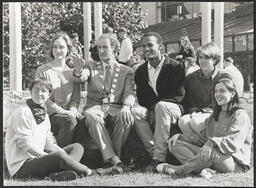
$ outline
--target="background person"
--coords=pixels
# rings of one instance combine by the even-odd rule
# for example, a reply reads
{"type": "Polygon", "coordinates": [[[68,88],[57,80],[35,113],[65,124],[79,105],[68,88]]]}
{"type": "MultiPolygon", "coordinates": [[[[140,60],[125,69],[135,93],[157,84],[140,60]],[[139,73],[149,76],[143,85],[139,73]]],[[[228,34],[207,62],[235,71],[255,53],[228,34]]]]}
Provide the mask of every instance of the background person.
{"type": "Polygon", "coordinates": [[[66,65],[67,56],[69,58],[72,48],[70,40],[67,34],[63,33],[59,33],[54,36],[51,45],[50,58],[51,56],[52,60],[40,66],[36,71],[35,78],[46,78],[50,84],[50,88],[51,94],[50,98],[46,102],[47,112],[49,115],[51,123],[51,129],[55,136],[58,144],[61,147],[67,146],[71,143],[73,134],[77,123],[77,119],[80,115],[78,111],[78,107],[80,102],[80,88],[79,84],[86,80],[87,78],[86,70],[82,70],[84,63],[83,59],[79,56],[77,54],[73,54],[72,59],[74,63],[74,68],[72,69],[66,65]]]}
{"type": "Polygon", "coordinates": [[[49,118],[46,112],[45,102],[46,102],[50,95],[49,90],[49,82],[45,79],[35,79],[30,86],[31,97],[33,98],[27,100],[26,103],[14,111],[7,120],[7,127],[5,147],[6,159],[8,169],[11,176],[18,179],[37,178],[44,178],[48,176],[53,180],[61,181],[64,180],[72,180],[76,178],[77,174],[82,175],[91,175],[92,171],[86,166],[80,163],[79,163],[84,151],[82,146],[76,143],[65,147],[63,149],[57,145],[51,131],[51,126],[49,118]]]}
{"type": "Polygon", "coordinates": [[[71,36],[72,44],[73,48],[72,51],[82,57],[83,57],[83,49],[82,51],[83,45],[80,43],[79,38],[79,37],[77,33],[72,33],[71,36]]]}
{"type": "Polygon", "coordinates": [[[199,67],[196,63],[196,57],[194,48],[190,42],[188,36],[184,36],[180,37],[180,50],[177,56],[176,55],[176,60],[177,60],[181,61],[184,65],[185,69],[185,76],[186,76],[191,73],[199,69],[199,67]]]}
{"type": "Polygon", "coordinates": [[[205,127],[199,136],[194,134],[189,136],[185,134],[178,134],[173,136],[169,141],[169,148],[171,151],[183,165],[177,166],[166,165],[164,169],[170,168],[167,171],[171,172],[171,170],[177,174],[188,174],[192,172],[200,173],[203,169],[210,168],[222,173],[239,172],[250,170],[250,161],[252,141],[252,128],[249,116],[244,108],[240,104],[239,95],[234,82],[231,79],[225,78],[217,81],[214,88],[214,96],[216,103],[213,114],[205,121],[205,127]]]}
{"type": "Polygon", "coordinates": [[[239,70],[233,63],[233,59],[230,57],[228,57],[224,59],[224,64],[223,62],[224,68],[224,70],[229,73],[231,77],[234,81],[236,84],[237,85],[240,96],[242,96],[243,93],[244,83],[243,75],[242,74],[239,70]]]}
{"type": "Polygon", "coordinates": [[[130,66],[130,60],[132,57],[133,53],[133,49],[132,42],[128,36],[127,35],[127,29],[123,27],[121,28],[120,28],[118,32],[118,36],[120,37],[122,41],[121,42],[121,46],[120,51],[118,57],[118,59],[119,63],[129,66],[130,66]]]}

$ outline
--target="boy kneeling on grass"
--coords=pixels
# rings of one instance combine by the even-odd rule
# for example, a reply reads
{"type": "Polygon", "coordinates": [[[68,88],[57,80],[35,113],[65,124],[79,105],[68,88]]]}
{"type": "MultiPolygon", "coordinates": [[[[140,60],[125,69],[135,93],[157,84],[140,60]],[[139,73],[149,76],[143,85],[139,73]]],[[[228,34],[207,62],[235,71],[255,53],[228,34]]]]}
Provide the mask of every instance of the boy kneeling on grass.
{"type": "Polygon", "coordinates": [[[33,81],[30,88],[32,99],[28,99],[25,104],[14,111],[7,120],[6,144],[5,146],[7,167],[12,178],[20,179],[35,178],[41,179],[47,177],[51,180],[61,181],[66,180],[73,180],[77,178],[77,175],[84,176],[88,176],[92,174],[92,170],[79,162],[83,154],[84,150],[80,144],[75,143],[62,148],[57,145],[50,128],[51,124],[44,105],[49,96],[49,83],[44,79],[40,78],[33,81]]]}

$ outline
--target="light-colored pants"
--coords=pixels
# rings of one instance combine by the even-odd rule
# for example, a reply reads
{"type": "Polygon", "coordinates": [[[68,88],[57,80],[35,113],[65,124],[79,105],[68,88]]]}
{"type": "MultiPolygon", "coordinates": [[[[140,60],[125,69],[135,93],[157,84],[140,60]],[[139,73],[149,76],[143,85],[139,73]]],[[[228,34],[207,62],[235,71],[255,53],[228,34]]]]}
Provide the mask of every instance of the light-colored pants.
{"type": "Polygon", "coordinates": [[[238,171],[243,171],[243,168],[237,163],[236,163],[231,155],[225,155],[219,152],[217,149],[213,148],[211,154],[210,158],[208,161],[204,161],[202,158],[201,160],[200,151],[201,148],[197,146],[187,142],[181,140],[177,140],[175,146],[171,146],[169,143],[168,146],[173,155],[183,164],[180,168],[182,169],[183,174],[188,174],[191,172],[195,172],[199,173],[202,169],[206,168],[211,167],[216,170],[224,173],[238,171]]]}
{"type": "MultiPolygon", "coordinates": [[[[116,116],[112,116],[108,115],[104,120],[104,124],[99,121],[95,122],[91,122],[90,120],[86,119],[86,125],[88,128],[90,135],[99,148],[102,154],[103,160],[105,161],[112,158],[112,157],[117,156],[120,158],[121,154],[121,150],[122,146],[125,142],[129,134],[131,127],[132,126],[126,126],[122,124],[120,120],[119,121],[116,114],[116,116]]],[[[92,114],[90,115],[94,115],[96,114],[92,114]]]]}
{"type": "Polygon", "coordinates": [[[174,103],[161,101],[157,103],[155,107],[155,111],[149,113],[144,107],[138,106],[134,108],[133,113],[135,121],[135,130],[139,137],[142,141],[146,150],[150,153],[153,158],[162,161],[166,160],[167,151],[168,147],[167,142],[170,136],[170,131],[171,125],[176,123],[177,119],[181,116],[181,111],[178,105],[174,103]],[[152,117],[147,117],[147,120],[143,119],[140,114],[142,111],[146,116],[148,112],[152,117]],[[151,129],[155,129],[154,134],[151,129]],[[154,119],[153,121],[148,119],[154,119]]]}
{"type": "Polygon", "coordinates": [[[205,120],[212,114],[210,113],[195,112],[197,113],[193,114],[193,117],[191,117],[191,114],[187,114],[182,116],[178,121],[178,125],[181,130],[183,134],[189,134],[187,135],[196,134],[200,134],[201,130],[204,129],[205,125],[205,120]]]}

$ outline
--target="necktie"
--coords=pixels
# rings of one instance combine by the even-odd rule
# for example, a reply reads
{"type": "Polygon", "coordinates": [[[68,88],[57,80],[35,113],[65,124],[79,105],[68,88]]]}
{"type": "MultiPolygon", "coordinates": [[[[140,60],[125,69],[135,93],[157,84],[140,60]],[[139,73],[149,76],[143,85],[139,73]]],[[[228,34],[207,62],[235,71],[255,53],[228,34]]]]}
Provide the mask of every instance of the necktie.
{"type": "Polygon", "coordinates": [[[112,78],[111,70],[109,69],[111,69],[110,65],[106,65],[105,70],[106,71],[105,74],[105,82],[104,83],[105,89],[108,95],[109,91],[110,93],[111,81],[111,76],[112,78]]]}

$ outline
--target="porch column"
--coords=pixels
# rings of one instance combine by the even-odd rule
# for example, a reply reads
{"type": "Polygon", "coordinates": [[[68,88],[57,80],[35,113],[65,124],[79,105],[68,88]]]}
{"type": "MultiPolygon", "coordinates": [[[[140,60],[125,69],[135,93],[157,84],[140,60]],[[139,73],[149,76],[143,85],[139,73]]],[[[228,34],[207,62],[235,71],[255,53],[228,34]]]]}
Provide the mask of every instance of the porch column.
{"type": "Polygon", "coordinates": [[[84,39],[84,57],[85,61],[91,60],[89,49],[90,49],[90,42],[92,37],[91,22],[91,4],[90,2],[87,2],[83,3],[83,23],[84,39]]]}
{"type": "Polygon", "coordinates": [[[10,47],[10,64],[9,68],[10,80],[10,90],[13,91],[22,91],[22,41],[21,20],[21,3],[17,2],[10,2],[9,5],[9,19],[10,43],[9,41],[10,47]]]}
{"type": "Polygon", "coordinates": [[[100,2],[94,2],[94,16],[95,32],[95,40],[97,40],[98,39],[101,34],[102,36],[102,3],[100,2]]]}
{"type": "Polygon", "coordinates": [[[200,2],[200,7],[202,15],[201,19],[202,19],[201,23],[202,39],[202,45],[203,45],[211,41],[211,2],[200,2]]]}
{"type": "Polygon", "coordinates": [[[223,67],[224,49],[224,2],[215,2],[214,5],[215,12],[214,17],[214,42],[219,46],[221,54],[221,60],[219,64],[218,65],[218,66],[222,71],[223,67]]]}

